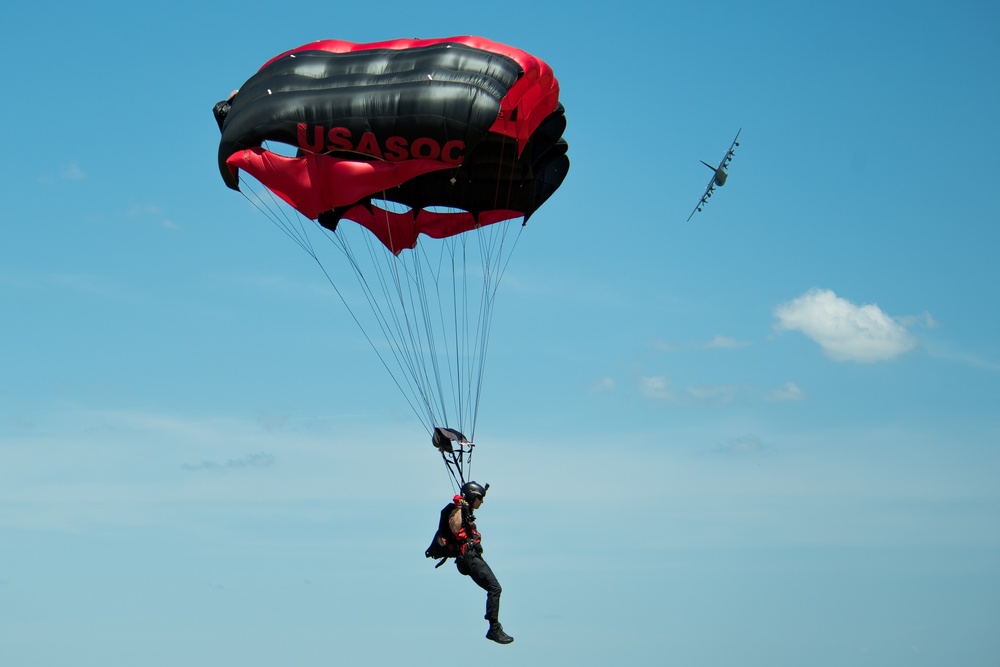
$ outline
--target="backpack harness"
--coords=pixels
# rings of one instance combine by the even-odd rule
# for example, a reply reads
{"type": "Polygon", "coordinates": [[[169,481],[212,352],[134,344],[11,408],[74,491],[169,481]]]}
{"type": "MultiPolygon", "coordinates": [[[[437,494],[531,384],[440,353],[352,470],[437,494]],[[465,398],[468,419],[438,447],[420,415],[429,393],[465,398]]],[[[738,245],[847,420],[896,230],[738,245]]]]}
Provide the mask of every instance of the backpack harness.
{"type": "Polygon", "coordinates": [[[456,495],[452,501],[441,510],[438,528],[431,544],[425,551],[425,557],[441,559],[434,567],[439,568],[450,558],[464,555],[471,545],[474,549],[481,541],[481,536],[474,523],[475,517],[471,514],[469,506],[460,495],[456,495]],[[456,507],[462,512],[462,529],[458,537],[451,531],[449,520],[456,507]]]}

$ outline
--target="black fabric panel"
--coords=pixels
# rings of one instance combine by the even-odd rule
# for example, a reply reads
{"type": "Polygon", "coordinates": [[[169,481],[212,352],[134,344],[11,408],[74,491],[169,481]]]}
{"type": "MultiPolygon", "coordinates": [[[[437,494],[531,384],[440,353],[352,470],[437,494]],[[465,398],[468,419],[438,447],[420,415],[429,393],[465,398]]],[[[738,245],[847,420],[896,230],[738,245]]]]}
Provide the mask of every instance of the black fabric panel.
{"type": "Polygon", "coordinates": [[[251,77],[235,96],[224,120],[219,151],[219,168],[229,187],[236,187],[224,160],[239,150],[261,145],[266,140],[298,145],[297,130],[299,123],[326,128],[347,127],[356,140],[365,132],[372,132],[381,144],[389,137],[398,136],[410,141],[422,137],[433,137],[442,141],[461,140],[471,147],[483,137],[498,115],[501,100],[522,72],[518,64],[507,57],[457,44],[444,44],[408,50],[365,50],[341,54],[322,51],[303,51],[283,57],[251,77]]]}
{"type": "Polygon", "coordinates": [[[528,218],[559,187],[568,172],[569,162],[567,155],[568,145],[560,136],[566,123],[561,105],[559,110],[544,121],[536,131],[523,154],[518,158],[516,141],[491,134],[469,154],[463,164],[455,169],[436,172],[412,179],[400,186],[381,193],[380,198],[399,203],[417,209],[433,206],[448,206],[468,211],[475,214],[496,209],[509,209],[521,212],[528,218]]]}

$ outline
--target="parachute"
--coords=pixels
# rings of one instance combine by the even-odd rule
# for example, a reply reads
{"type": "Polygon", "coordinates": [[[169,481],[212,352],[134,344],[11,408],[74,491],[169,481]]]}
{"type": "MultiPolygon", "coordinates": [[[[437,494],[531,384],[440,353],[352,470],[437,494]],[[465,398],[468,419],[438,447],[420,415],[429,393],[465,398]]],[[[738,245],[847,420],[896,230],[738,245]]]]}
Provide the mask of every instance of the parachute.
{"type": "Polygon", "coordinates": [[[549,65],[524,51],[478,37],[406,39],[364,44],[335,40],[316,41],[285,52],[269,60],[228,99],[213,109],[222,134],[218,151],[219,170],[225,185],[244,194],[318,263],[441,452],[454,476],[455,450],[441,446],[441,434],[457,435],[458,451],[471,454],[497,287],[525,223],[561,184],[570,166],[563,134],[566,124],[557,81],[549,65]],[[326,239],[357,276],[357,288],[348,289],[323,251],[326,239]]]}

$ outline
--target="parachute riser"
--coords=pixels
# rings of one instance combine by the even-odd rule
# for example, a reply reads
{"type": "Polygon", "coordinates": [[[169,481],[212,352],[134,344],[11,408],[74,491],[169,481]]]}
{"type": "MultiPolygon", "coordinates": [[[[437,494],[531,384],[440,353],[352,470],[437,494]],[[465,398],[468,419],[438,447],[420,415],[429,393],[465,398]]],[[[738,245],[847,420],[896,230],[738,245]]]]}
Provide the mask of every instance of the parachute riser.
{"type": "Polygon", "coordinates": [[[441,454],[449,473],[460,489],[466,482],[466,472],[471,470],[471,460],[475,444],[459,432],[448,428],[435,427],[432,438],[432,443],[441,454]]]}
{"type": "Polygon", "coordinates": [[[466,475],[467,470],[471,470],[471,461],[474,445],[474,443],[463,443],[449,452],[441,450],[441,454],[448,470],[456,484],[460,488],[467,482],[466,475]]]}

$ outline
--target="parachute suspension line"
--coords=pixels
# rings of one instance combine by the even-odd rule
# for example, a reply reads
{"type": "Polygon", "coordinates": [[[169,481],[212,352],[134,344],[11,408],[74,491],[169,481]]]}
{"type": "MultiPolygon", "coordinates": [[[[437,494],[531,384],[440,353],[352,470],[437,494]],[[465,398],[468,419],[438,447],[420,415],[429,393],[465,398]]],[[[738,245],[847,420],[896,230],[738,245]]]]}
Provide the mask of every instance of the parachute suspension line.
{"type": "Polygon", "coordinates": [[[454,358],[454,365],[450,369],[448,376],[452,386],[452,394],[455,398],[455,406],[458,412],[457,417],[459,430],[465,433],[468,429],[466,422],[465,411],[461,401],[463,382],[462,365],[461,361],[466,347],[464,339],[464,333],[467,329],[467,322],[464,308],[459,305],[463,301],[459,298],[462,293],[460,286],[467,279],[465,275],[466,265],[459,260],[457,253],[460,245],[464,251],[464,239],[447,242],[448,260],[451,268],[450,295],[452,318],[450,325],[444,322],[444,306],[439,308],[442,321],[442,330],[451,329],[454,349],[444,351],[448,358],[454,358]]]}
{"type": "MultiPolygon", "coordinates": [[[[327,229],[284,206],[272,192],[252,179],[244,179],[245,187],[239,190],[253,206],[263,213],[265,217],[315,261],[382,364],[418,419],[430,433],[434,424],[426,419],[427,412],[419,410],[412,398],[417,392],[404,390],[397,373],[393,372],[389,363],[328,271],[312,242],[312,236],[306,228],[315,225],[347,258],[358,280],[360,286],[387,339],[392,340],[381,312],[365,275],[345,238],[327,229]],[[266,199],[262,193],[267,193],[266,199]]],[[[397,346],[389,345],[397,364],[402,368],[407,367],[400,358],[397,346]]],[[[373,248],[369,243],[369,252],[374,259],[377,251],[382,253],[383,247],[373,248]]],[[[383,274],[374,272],[381,280],[383,274]]],[[[383,284],[382,291],[387,292],[383,284]]]]}
{"type": "MultiPolygon", "coordinates": [[[[507,234],[512,223],[509,219],[500,223],[477,227],[476,231],[480,252],[480,258],[483,268],[483,279],[475,339],[478,354],[473,356],[474,362],[470,369],[472,373],[474,368],[475,382],[469,385],[470,392],[474,388],[475,397],[468,397],[472,416],[470,436],[475,442],[475,429],[482,393],[483,381],[496,295],[502,277],[505,272],[521,234],[524,224],[520,225],[517,233],[505,256],[504,249],[507,234]]],[[[513,187],[508,187],[505,193],[501,190],[504,155],[509,146],[504,141],[501,145],[500,162],[497,168],[497,183],[494,195],[494,208],[506,208],[510,205],[513,187]]],[[[506,183],[513,183],[517,160],[511,160],[506,183]]]]}
{"type": "Polygon", "coordinates": [[[403,257],[403,252],[396,258],[397,272],[397,291],[400,307],[405,316],[405,332],[413,358],[412,365],[419,373],[413,372],[419,379],[428,414],[432,422],[438,422],[439,417],[435,415],[435,407],[442,412],[441,417],[447,421],[447,416],[443,409],[442,392],[439,371],[435,357],[435,345],[423,277],[423,273],[420,269],[421,250],[419,245],[407,253],[408,257],[403,257]],[[407,258],[413,261],[413,267],[406,266],[407,258]],[[427,355],[418,354],[421,349],[429,350],[427,355]],[[436,395],[439,403],[433,402],[436,395]],[[405,309],[408,302],[412,307],[405,309]],[[401,276],[406,276],[405,282],[401,276]]]}
{"type": "MultiPolygon", "coordinates": [[[[497,247],[504,249],[502,230],[510,225],[486,225],[474,233],[417,245],[396,257],[388,255],[383,247],[363,234],[373,258],[385,260],[384,270],[372,273],[385,297],[382,303],[396,304],[390,309],[380,308],[380,301],[370,294],[375,290],[365,280],[369,301],[387,340],[396,342],[393,353],[414,395],[424,404],[430,425],[450,424],[449,406],[458,407],[459,427],[473,433],[480,400],[484,359],[499,267],[507,257],[492,257],[497,247]],[[468,243],[474,236],[480,244],[480,259],[487,282],[480,291],[479,313],[475,317],[468,303],[471,268],[468,243]],[[452,273],[450,301],[451,322],[448,317],[442,271],[449,260],[452,273]],[[448,259],[440,252],[435,260],[427,250],[434,247],[447,249],[448,259]],[[455,366],[443,374],[441,362],[453,358],[455,366]],[[436,332],[453,332],[439,339],[436,332]],[[428,355],[416,354],[421,350],[430,350],[428,355]],[[450,391],[454,400],[445,400],[450,391]]],[[[359,264],[346,241],[342,250],[351,257],[352,266],[359,264]]],[[[365,274],[360,268],[356,273],[363,279],[365,274]]],[[[341,227],[336,238],[342,238],[341,227]]]]}
{"type": "Polygon", "coordinates": [[[434,377],[434,385],[437,391],[438,406],[444,423],[449,423],[448,406],[444,382],[450,378],[450,374],[442,374],[439,360],[438,345],[443,346],[443,353],[439,356],[447,361],[449,343],[447,335],[442,335],[440,342],[434,335],[435,329],[445,333],[444,312],[442,306],[440,274],[442,252],[439,253],[436,269],[433,260],[426,251],[424,244],[419,244],[414,250],[415,267],[413,272],[419,300],[424,332],[427,340],[427,348],[430,352],[426,359],[429,363],[434,377]],[[436,307],[438,323],[434,321],[434,309],[431,302],[431,294],[433,294],[436,307]],[[433,293],[427,282],[427,278],[433,281],[433,293]],[[421,263],[427,270],[420,270],[421,263]]]}
{"type": "Polygon", "coordinates": [[[485,371],[485,366],[488,337],[493,313],[495,288],[491,291],[490,286],[493,279],[493,262],[499,259],[497,252],[502,253],[502,243],[498,251],[494,250],[495,239],[498,235],[503,236],[510,222],[505,222],[500,225],[491,225],[492,229],[478,229],[481,261],[483,265],[483,281],[479,296],[480,304],[480,315],[477,324],[477,345],[480,350],[475,370],[477,375],[476,390],[476,395],[469,399],[475,405],[474,409],[477,415],[481,396],[482,381],[485,371]]]}
{"type": "MultiPolygon", "coordinates": [[[[334,232],[325,229],[328,237],[347,259],[353,270],[383,337],[390,343],[389,347],[398,369],[411,372],[402,374],[409,391],[405,390],[397,372],[391,367],[370,336],[368,331],[342,296],[342,299],[379,358],[417,417],[430,433],[433,428],[433,417],[428,421],[427,399],[419,386],[415,386],[414,360],[401,345],[394,345],[391,341],[399,341],[401,328],[398,311],[390,306],[395,302],[390,298],[392,290],[386,279],[386,274],[394,274],[396,269],[394,257],[386,259],[387,270],[370,272],[383,296],[382,302],[387,304],[386,309],[380,308],[378,299],[366,272],[362,268],[347,236],[347,230],[334,232]],[[417,396],[423,399],[424,410],[419,410],[414,400],[417,396]]],[[[387,251],[381,245],[375,246],[366,230],[352,230],[360,232],[373,266],[379,263],[379,256],[386,257],[387,251]]]]}
{"type": "MultiPolygon", "coordinates": [[[[296,212],[270,190],[254,178],[250,177],[244,177],[239,191],[250,203],[267,217],[274,225],[318,263],[321,262],[312,243],[312,239],[307,230],[314,222],[296,212]],[[248,189],[253,196],[248,194],[248,189]]],[[[270,143],[266,142],[262,146],[270,148],[270,143]]]]}
{"type": "MultiPolygon", "coordinates": [[[[505,252],[504,247],[512,221],[507,221],[479,229],[481,256],[484,268],[484,277],[481,296],[481,312],[478,324],[477,343],[479,350],[475,367],[476,380],[474,384],[475,394],[471,399],[474,425],[479,409],[488,348],[497,289],[519,239],[523,227],[519,225],[517,235],[505,252]],[[488,239],[482,237],[488,234],[488,239]]],[[[475,441],[474,430],[470,437],[475,441]]]]}
{"type": "MultiPolygon", "coordinates": [[[[450,407],[456,408],[458,426],[474,440],[497,290],[524,228],[521,224],[512,241],[507,236],[515,219],[477,226],[468,233],[420,244],[395,256],[361,225],[341,225],[334,232],[300,215],[255,180],[246,178],[254,197],[240,189],[246,199],[307,254],[313,258],[414,413],[429,433],[437,425],[451,424],[450,407]],[[348,260],[377,326],[370,328],[364,324],[317,251],[309,230],[314,224],[348,260]],[[375,270],[369,271],[358,258],[357,232],[375,270]],[[475,287],[470,283],[473,273],[482,275],[477,304],[471,301],[475,287]],[[375,342],[372,336],[376,327],[389,344],[389,352],[375,342]],[[477,250],[480,268],[471,260],[477,250]],[[453,273],[449,281],[443,279],[448,269],[453,273]],[[436,247],[438,251],[434,257],[429,250],[436,247]]],[[[499,185],[496,192],[497,208],[503,208],[499,201],[511,197],[499,185]]],[[[385,213],[386,230],[391,233],[389,210],[374,205],[385,213]]],[[[498,165],[498,182],[502,182],[501,169],[498,165]]]]}
{"type": "MultiPolygon", "coordinates": [[[[405,301],[401,296],[401,287],[400,260],[387,254],[384,248],[380,247],[365,232],[361,232],[364,245],[373,266],[378,266],[383,258],[385,265],[383,270],[375,270],[373,274],[382,294],[381,300],[370,296],[369,303],[383,333],[392,350],[400,369],[409,372],[404,373],[412,394],[420,398],[426,411],[427,402],[426,393],[420,385],[419,376],[416,372],[416,361],[411,350],[399,343],[405,340],[404,332],[408,318],[405,301]],[[380,308],[380,304],[385,304],[385,309],[380,308]]],[[[359,277],[364,278],[364,272],[359,270],[359,277]]],[[[429,423],[427,428],[432,428],[433,424],[429,423]]]]}
{"type": "MultiPolygon", "coordinates": [[[[426,416],[431,420],[425,424],[430,432],[434,424],[447,423],[447,401],[443,400],[446,393],[436,354],[422,355],[419,350],[437,350],[437,345],[448,346],[448,337],[438,341],[434,336],[435,326],[431,297],[443,302],[440,295],[442,260],[438,259],[436,266],[426,249],[425,243],[394,257],[366,231],[360,232],[373,263],[383,267],[367,276],[343,231],[350,231],[349,227],[339,227],[336,233],[327,233],[351,264],[383,335],[390,344],[395,361],[405,376],[412,395],[425,406],[425,415],[421,415],[411,401],[411,407],[421,420],[426,416]],[[368,276],[376,280],[377,289],[368,280],[368,276]],[[375,295],[378,291],[384,296],[381,300],[375,295]],[[436,405],[432,395],[438,399],[436,405]]],[[[380,357],[402,391],[402,383],[385,359],[380,357]]],[[[444,309],[439,307],[438,319],[444,321],[444,309]]]]}
{"type": "Polygon", "coordinates": [[[405,333],[412,356],[411,374],[419,379],[421,391],[430,420],[436,424],[448,423],[447,405],[440,367],[438,345],[447,345],[447,336],[441,342],[434,336],[435,327],[432,304],[430,298],[432,294],[437,296],[436,302],[439,318],[444,318],[440,304],[439,279],[423,243],[394,258],[397,280],[396,292],[400,307],[405,316],[405,333]],[[427,283],[428,278],[433,280],[434,289],[427,283]],[[427,350],[427,354],[420,354],[420,350],[427,350]],[[413,265],[407,264],[408,259],[413,265]],[[411,308],[406,308],[408,302],[411,308]]]}
{"type": "MultiPolygon", "coordinates": [[[[475,235],[478,247],[483,279],[479,290],[477,310],[474,331],[470,332],[474,351],[468,373],[473,379],[469,384],[465,401],[472,416],[472,425],[476,424],[478,418],[479,400],[481,392],[485,355],[484,338],[491,315],[492,304],[483,298],[490,280],[490,266],[493,253],[489,240],[498,230],[489,228],[495,225],[477,228],[475,235]]],[[[470,436],[475,441],[474,427],[470,436]]],[[[504,222],[501,226],[506,226],[504,222]]]]}
{"type": "Polygon", "coordinates": [[[442,331],[451,330],[451,337],[445,336],[444,354],[453,360],[454,365],[447,374],[452,384],[453,403],[458,411],[458,427],[474,437],[478,411],[478,398],[481,394],[482,365],[484,361],[481,341],[484,324],[488,319],[481,297],[477,309],[471,303],[470,282],[474,273],[488,280],[489,248],[483,246],[484,236],[483,227],[475,231],[447,239],[446,245],[451,272],[450,295],[452,319],[450,323],[443,322],[446,311],[444,297],[441,292],[441,283],[438,279],[438,300],[442,331]],[[479,269],[470,262],[470,244],[474,240],[479,243],[480,259],[483,268],[479,269]],[[449,349],[449,341],[454,345],[449,349]]]}
{"type": "MultiPolygon", "coordinates": [[[[407,280],[398,279],[397,291],[400,307],[404,309],[406,327],[405,332],[412,357],[413,376],[419,379],[422,394],[429,417],[434,424],[448,423],[447,405],[439,362],[438,347],[441,342],[436,339],[430,300],[431,291],[425,280],[434,276],[433,267],[425,249],[425,244],[419,244],[414,248],[402,252],[395,259],[398,276],[405,276],[407,280]],[[421,354],[420,350],[426,350],[427,354],[421,354]],[[406,292],[402,290],[405,282],[406,292]],[[405,308],[408,301],[410,309],[405,308]]],[[[434,285],[439,285],[435,278],[434,285]]]]}
{"type": "MultiPolygon", "coordinates": [[[[477,421],[481,392],[482,382],[485,371],[486,347],[490,322],[492,318],[493,301],[489,297],[489,287],[492,276],[491,267],[493,255],[492,244],[489,237],[493,237],[498,230],[486,230],[481,227],[477,230],[480,255],[480,260],[483,265],[483,280],[479,296],[478,316],[476,326],[475,338],[478,354],[475,358],[475,365],[470,369],[470,373],[475,373],[476,380],[470,387],[470,395],[466,398],[474,415],[473,424],[477,421]]],[[[475,441],[474,429],[470,437],[475,441]]],[[[502,223],[505,228],[506,223],[502,223]]]]}
{"type": "Polygon", "coordinates": [[[283,233],[308,254],[317,260],[315,252],[300,219],[297,223],[290,211],[281,205],[281,201],[269,190],[254,180],[244,179],[243,186],[239,191],[244,197],[248,201],[283,233]],[[265,200],[263,192],[268,196],[265,200]],[[248,189],[253,196],[247,193],[248,189]]]}
{"type": "MultiPolygon", "coordinates": [[[[476,381],[472,372],[476,359],[476,348],[470,345],[469,337],[472,318],[469,309],[469,279],[470,269],[468,244],[470,239],[468,234],[461,239],[460,270],[461,279],[458,284],[453,283],[456,293],[454,297],[455,308],[461,310],[460,317],[463,324],[461,335],[462,349],[460,353],[463,357],[471,360],[464,370],[467,377],[463,378],[459,375],[464,367],[456,362],[457,374],[464,384],[459,383],[457,395],[457,403],[461,406],[463,427],[466,419],[468,419],[470,437],[474,438],[477,416],[468,403],[472,383],[476,381]]],[[[456,321],[460,314],[456,312],[456,321]]]]}

